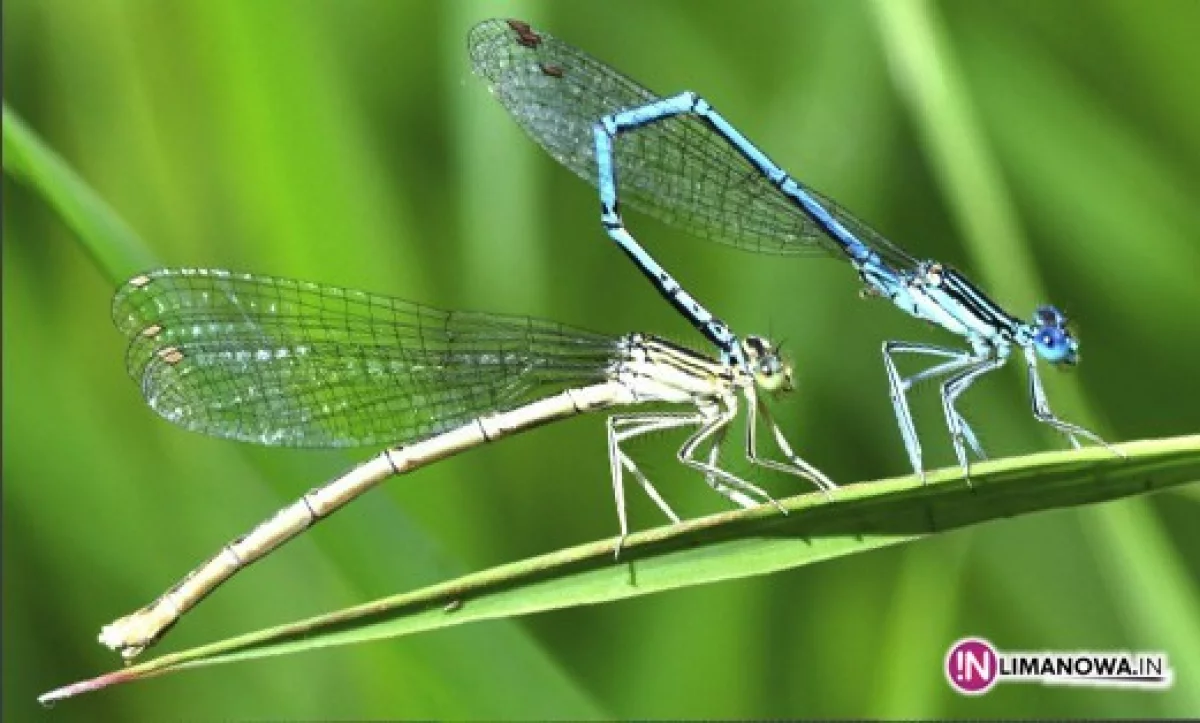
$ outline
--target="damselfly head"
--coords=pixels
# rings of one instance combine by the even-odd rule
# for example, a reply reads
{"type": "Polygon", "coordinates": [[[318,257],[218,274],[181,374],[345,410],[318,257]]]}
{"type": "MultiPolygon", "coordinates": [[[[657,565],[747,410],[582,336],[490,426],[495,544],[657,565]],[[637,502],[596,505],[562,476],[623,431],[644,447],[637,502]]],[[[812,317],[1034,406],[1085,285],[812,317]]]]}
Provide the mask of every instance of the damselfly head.
{"type": "Polygon", "coordinates": [[[1032,324],[1034,348],[1040,357],[1055,365],[1075,365],[1079,359],[1078,342],[1067,326],[1067,317],[1054,306],[1044,305],[1035,310],[1032,324]]]}
{"type": "Polygon", "coordinates": [[[774,394],[789,392],[794,388],[791,363],[783,358],[778,345],[773,345],[764,338],[750,335],[744,338],[742,344],[748,363],[753,371],[756,385],[766,392],[774,394]]]}

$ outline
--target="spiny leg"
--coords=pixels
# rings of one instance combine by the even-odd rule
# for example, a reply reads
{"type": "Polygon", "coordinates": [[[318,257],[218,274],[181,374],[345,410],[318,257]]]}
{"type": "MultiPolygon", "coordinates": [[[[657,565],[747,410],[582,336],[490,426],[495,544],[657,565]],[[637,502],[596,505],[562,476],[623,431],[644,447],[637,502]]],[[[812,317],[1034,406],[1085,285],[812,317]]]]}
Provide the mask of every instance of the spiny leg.
{"type": "Polygon", "coordinates": [[[733,503],[746,508],[756,507],[759,503],[755,500],[723,483],[712,470],[719,470],[718,461],[722,445],[728,430],[728,424],[720,426],[709,441],[710,447],[708,453],[707,467],[711,470],[705,473],[705,481],[713,490],[729,499],[733,503]]]}
{"type": "Polygon", "coordinates": [[[1082,447],[1075,436],[1082,436],[1104,447],[1115,454],[1124,458],[1125,454],[1110,445],[1097,435],[1082,427],[1059,419],[1051,410],[1041,382],[1037,367],[1037,358],[1033,348],[1028,348],[1025,352],[1027,366],[1030,382],[1032,409],[1035,419],[1050,426],[1065,435],[1076,449],[1082,447]]]}
{"type": "MultiPolygon", "coordinates": [[[[758,502],[749,496],[730,487],[719,480],[712,472],[705,474],[705,481],[713,490],[724,496],[735,504],[747,509],[758,506],[758,502]]],[[[718,463],[721,446],[726,435],[727,426],[723,426],[712,440],[708,455],[707,466],[713,469],[719,469],[718,463]]]]}
{"type": "MultiPolygon", "coordinates": [[[[705,476],[705,482],[716,491],[742,507],[750,507],[757,506],[757,502],[743,494],[730,488],[718,480],[714,474],[708,472],[705,476]]],[[[728,425],[722,425],[710,441],[707,464],[712,468],[718,468],[719,455],[728,431],[728,425]]]]}
{"type": "MultiPolygon", "coordinates": [[[[695,452],[705,440],[718,433],[732,421],[736,414],[736,406],[726,406],[719,409],[716,415],[684,443],[677,454],[678,459],[685,465],[709,475],[744,493],[758,495],[762,500],[770,502],[782,510],[778,502],[766,492],[757,486],[715,465],[705,463],[695,459],[695,452]]],[[[751,498],[739,499],[716,488],[737,504],[748,508],[760,504],[751,498]]]]}
{"type": "Polygon", "coordinates": [[[988,459],[987,455],[980,444],[972,428],[965,418],[960,414],[956,416],[960,432],[968,445],[979,460],[983,461],[988,459]]]}
{"type": "Polygon", "coordinates": [[[667,412],[659,413],[647,413],[612,415],[609,422],[616,428],[617,442],[623,442],[652,432],[666,430],[686,426],[697,426],[703,424],[707,419],[699,413],[671,413],[667,412]]]}
{"type": "Polygon", "coordinates": [[[681,522],[681,518],[674,511],[629,456],[620,451],[620,458],[625,467],[639,482],[647,494],[671,522],[677,524],[681,522]]]}
{"type": "Polygon", "coordinates": [[[722,469],[717,463],[721,444],[727,434],[729,424],[736,415],[736,407],[723,406],[719,403],[709,408],[706,418],[706,423],[684,442],[677,454],[680,461],[687,466],[704,472],[706,482],[717,492],[735,504],[747,509],[756,507],[761,503],[746,493],[750,492],[758,494],[765,499],[771,499],[769,495],[756,486],[733,475],[722,469]],[[707,462],[699,462],[694,459],[699,446],[707,440],[710,445],[707,462]]]}
{"type": "MultiPolygon", "coordinates": [[[[906,384],[905,392],[911,390],[915,385],[927,380],[956,371],[972,362],[978,362],[981,358],[973,355],[967,358],[967,364],[960,360],[951,360],[922,371],[902,381],[906,384]]],[[[956,413],[956,419],[963,437],[979,459],[983,460],[987,459],[987,455],[980,444],[972,428],[963,416],[956,413]]]]}
{"type": "Polygon", "coordinates": [[[1003,366],[1007,361],[1007,356],[999,356],[995,358],[985,360],[963,371],[947,380],[941,387],[941,395],[943,408],[955,453],[969,485],[970,482],[970,469],[964,446],[964,439],[973,439],[974,433],[968,438],[964,432],[964,427],[970,428],[955,407],[956,399],[980,377],[1003,366]]]}
{"type": "MultiPolygon", "coordinates": [[[[618,415],[613,422],[616,428],[614,439],[618,447],[626,440],[652,432],[693,425],[704,427],[701,431],[707,434],[710,427],[715,427],[717,436],[723,436],[728,422],[722,423],[719,417],[714,420],[702,413],[688,414],[653,413],[641,415],[618,415]]],[[[724,472],[713,462],[720,448],[715,445],[710,452],[710,461],[706,473],[706,480],[714,490],[742,507],[756,507],[759,503],[741,492],[731,488],[729,484],[749,484],[724,472]]],[[[679,521],[654,488],[623,450],[618,450],[621,459],[627,461],[626,467],[639,478],[650,497],[662,503],[658,506],[675,522],[679,521]]]]}
{"type": "Polygon", "coordinates": [[[624,415],[614,423],[614,427],[630,427],[616,431],[615,438],[619,456],[624,465],[637,479],[647,494],[673,523],[680,523],[680,518],[670,507],[652,484],[620,446],[622,442],[650,433],[686,426],[700,425],[703,421],[698,415],[665,414],[632,415],[624,415]]]}
{"type": "Polygon", "coordinates": [[[619,557],[620,551],[629,533],[623,481],[622,468],[627,468],[659,508],[675,523],[679,523],[679,517],[669,506],[646,477],[621,448],[621,442],[655,431],[704,424],[704,418],[697,414],[635,414],[610,416],[607,422],[610,471],[617,509],[620,533],[614,549],[614,556],[619,557]]]}
{"type": "Polygon", "coordinates": [[[618,420],[617,416],[609,417],[607,427],[608,451],[611,477],[619,523],[619,536],[614,551],[615,556],[619,557],[619,552],[628,534],[628,526],[623,481],[621,453],[616,440],[616,431],[613,423],[618,420]]]}
{"type": "MultiPolygon", "coordinates": [[[[925,481],[921,448],[907,400],[907,393],[913,385],[927,379],[946,374],[977,363],[981,360],[969,352],[921,343],[890,341],[883,344],[883,352],[891,399],[904,444],[915,474],[925,481]],[[949,359],[905,379],[900,376],[892,355],[901,353],[941,357],[949,359]]],[[[969,436],[973,448],[980,452],[974,433],[970,431],[969,436]]]]}
{"type": "Polygon", "coordinates": [[[777,471],[802,477],[813,483],[827,495],[838,486],[819,470],[794,453],[778,425],[775,421],[764,401],[751,392],[747,391],[747,404],[755,409],[756,413],[751,415],[747,422],[746,454],[749,461],[753,464],[777,471]],[[791,463],[790,465],[760,458],[757,452],[757,418],[760,414],[769,427],[780,450],[791,463]]]}

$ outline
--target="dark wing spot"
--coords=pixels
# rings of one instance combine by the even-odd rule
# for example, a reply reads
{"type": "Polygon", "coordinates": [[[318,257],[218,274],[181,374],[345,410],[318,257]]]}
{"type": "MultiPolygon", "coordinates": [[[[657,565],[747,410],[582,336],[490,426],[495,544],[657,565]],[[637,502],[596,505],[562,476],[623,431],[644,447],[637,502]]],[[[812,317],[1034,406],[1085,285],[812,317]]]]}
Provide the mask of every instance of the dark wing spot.
{"type": "Polygon", "coordinates": [[[529,24],[522,21],[509,19],[507,23],[512,30],[517,34],[517,40],[519,44],[529,48],[537,48],[542,41],[542,37],[534,31],[529,24]]]}

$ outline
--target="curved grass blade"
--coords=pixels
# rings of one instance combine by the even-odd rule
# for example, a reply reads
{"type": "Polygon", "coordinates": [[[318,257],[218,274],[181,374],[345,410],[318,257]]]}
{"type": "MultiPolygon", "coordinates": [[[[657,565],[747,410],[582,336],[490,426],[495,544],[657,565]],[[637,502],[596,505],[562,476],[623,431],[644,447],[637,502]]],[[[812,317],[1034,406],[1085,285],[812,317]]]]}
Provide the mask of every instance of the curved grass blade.
{"type": "Polygon", "coordinates": [[[6,173],[32,187],[60,216],[73,231],[110,282],[117,283],[138,271],[158,265],[152,252],[129,226],[52,150],[13,112],[3,104],[3,166],[6,173]]]}
{"type": "Polygon", "coordinates": [[[613,540],[599,541],[508,564],[439,584],[328,614],[167,655],[119,671],[51,691],[38,700],[49,703],[119,684],[193,668],[390,638],[474,622],[630,598],[685,587],[769,573],[906,542],[986,522],[1036,512],[1108,501],[1172,488],[1200,480],[1200,435],[1121,444],[1124,460],[1103,449],[1050,452],[983,463],[974,468],[970,487],[955,468],[933,473],[925,486],[909,476],[843,487],[830,497],[815,494],[793,497],[781,502],[791,514],[781,515],[771,506],[719,514],[630,535],[622,549],[622,562],[612,562],[613,540]]]}

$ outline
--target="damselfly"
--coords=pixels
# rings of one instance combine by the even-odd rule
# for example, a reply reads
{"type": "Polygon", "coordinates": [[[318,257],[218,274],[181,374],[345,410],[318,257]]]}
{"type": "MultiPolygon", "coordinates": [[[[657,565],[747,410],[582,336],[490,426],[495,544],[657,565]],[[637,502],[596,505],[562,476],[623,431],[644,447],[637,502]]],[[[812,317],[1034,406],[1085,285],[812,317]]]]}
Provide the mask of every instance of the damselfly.
{"type": "Polygon", "coordinates": [[[1013,317],[956,271],[941,263],[914,259],[826,197],[790,177],[698,95],[690,91],[663,98],[579,50],[518,20],[486,20],[471,30],[468,41],[473,67],[523,129],[563,165],[600,188],[602,227],[671,302],[734,364],[746,363],[738,337],[683,289],[626,230],[618,205],[618,195],[631,206],[710,239],[757,252],[786,255],[825,253],[849,259],[871,295],[886,297],[906,313],[966,338],[969,351],[921,343],[886,342],[883,351],[893,406],[912,467],[923,478],[922,453],[907,401],[907,392],[919,381],[942,377],[941,402],[957,458],[965,473],[969,472],[966,445],[981,459],[986,456],[973,430],[955,407],[956,400],[979,377],[1004,365],[1015,345],[1024,351],[1035,418],[1061,432],[1078,448],[1080,436],[1105,445],[1095,433],[1057,418],[1050,409],[1037,369],[1038,356],[1054,365],[1074,365],[1078,359],[1078,345],[1062,312],[1051,306],[1038,307],[1029,323],[1013,317]],[[912,376],[901,377],[893,360],[899,353],[932,356],[944,360],[912,376]]]}
{"type": "Polygon", "coordinates": [[[620,530],[615,553],[628,533],[622,473],[627,471],[672,522],[680,519],[621,446],[628,439],[667,429],[695,428],[677,454],[683,464],[700,472],[715,490],[743,508],[774,501],[764,490],[718,466],[719,448],[743,398],[747,405],[746,457],[755,465],[808,479],[825,491],[835,487],[823,474],[793,453],[759,393],[784,393],[792,388],[791,370],[768,341],[751,335],[739,342],[747,366],[718,362],[654,336],[635,334],[615,338],[532,318],[441,310],[388,297],[305,282],[217,270],[163,268],[131,279],[115,295],[112,314],[119,329],[130,338],[126,365],[149,405],[166,419],[196,432],[265,445],[326,448],[397,444],[367,462],[307,494],[230,544],[146,607],[103,628],[100,641],[130,659],[158,640],[181,616],[235,574],[382,481],[492,441],[550,422],[590,411],[644,405],[675,405],[686,409],[615,414],[607,419],[609,462],[620,530]],[[759,458],[757,450],[757,418],[762,417],[787,462],[759,458]]]}

